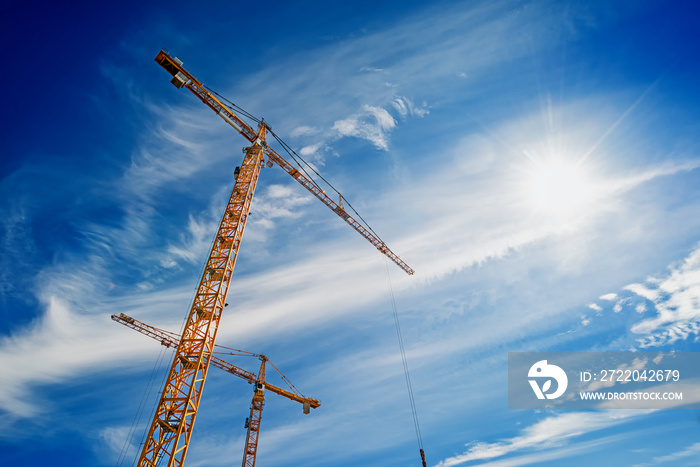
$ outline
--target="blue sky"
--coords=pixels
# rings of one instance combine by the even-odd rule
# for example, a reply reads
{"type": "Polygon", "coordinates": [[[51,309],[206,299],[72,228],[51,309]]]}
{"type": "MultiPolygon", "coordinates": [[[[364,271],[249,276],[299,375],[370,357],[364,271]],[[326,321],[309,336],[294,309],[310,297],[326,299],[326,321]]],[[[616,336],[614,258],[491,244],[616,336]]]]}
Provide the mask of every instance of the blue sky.
{"type": "MultiPolygon", "coordinates": [[[[693,2],[622,1],[317,2],[245,4],[166,2],[96,4],[79,8],[48,2],[6,2],[0,9],[4,72],[0,221],[0,442],[2,465],[129,466],[172,355],[156,343],[109,320],[120,311],[163,329],[180,330],[246,142],[186,90],[176,90],[153,58],[164,46],[204,83],[258,116],[338,188],[374,229],[417,273],[410,277],[389,266],[429,466],[697,465],[700,449],[700,413],[692,410],[527,411],[507,409],[507,354],[514,351],[697,351],[700,346],[700,70],[693,2]]],[[[257,465],[420,466],[393,320],[385,259],[279,168],[264,168],[261,175],[217,343],[266,355],[303,392],[323,405],[306,417],[296,404],[269,393],[263,415],[257,465]]],[[[252,389],[243,381],[211,370],[186,463],[194,467],[239,464],[252,389]]],[[[258,361],[231,358],[235,364],[254,372],[258,361]]]]}

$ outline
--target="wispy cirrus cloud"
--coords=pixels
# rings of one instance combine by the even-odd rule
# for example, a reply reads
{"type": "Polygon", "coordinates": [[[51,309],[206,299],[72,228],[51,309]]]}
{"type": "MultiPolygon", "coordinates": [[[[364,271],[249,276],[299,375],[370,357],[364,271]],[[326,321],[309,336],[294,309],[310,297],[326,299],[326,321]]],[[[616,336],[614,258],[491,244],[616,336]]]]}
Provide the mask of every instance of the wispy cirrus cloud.
{"type": "Polygon", "coordinates": [[[31,260],[37,253],[37,249],[33,239],[32,230],[27,208],[21,201],[15,200],[14,206],[9,206],[5,209],[0,210],[2,217],[0,224],[0,241],[3,253],[0,259],[0,303],[6,303],[8,295],[21,296],[21,289],[28,285],[18,278],[20,271],[24,272],[29,270],[31,260]]]}
{"type": "Polygon", "coordinates": [[[644,319],[632,326],[631,331],[636,334],[644,335],[640,341],[641,347],[653,347],[672,343],[678,340],[684,340],[694,335],[700,335],[700,247],[696,247],[680,264],[672,266],[668,275],[664,277],[652,277],[644,284],[630,284],[625,289],[647,300],[653,304],[655,315],[644,319]]]}
{"type": "MultiPolygon", "coordinates": [[[[148,354],[146,345],[130,336],[120,338],[111,331],[109,321],[104,315],[89,316],[72,311],[73,307],[57,298],[49,298],[45,305],[46,313],[22,331],[0,339],[0,352],[3,362],[3,371],[0,378],[3,390],[0,394],[0,408],[10,417],[5,417],[0,429],[3,435],[11,433],[13,422],[19,418],[31,418],[43,411],[48,415],[51,411],[50,402],[34,394],[33,386],[57,383],[80,376],[83,371],[100,367],[125,365],[124,350],[128,348],[133,358],[138,355],[140,350],[148,354]]],[[[81,287],[80,283],[74,282],[74,287],[81,287]]]]}
{"type": "Polygon", "coordinates": [[[339,137],[355,137],[368,140],[378,149],[384,150],[388,150],[388,132],[395,128],[396,122],[390,114],[384,108],[366,105],[361,112],[345,119],[336,121],[332,126],[332,130],[336,132],[339,137]]]}
{"type": "Polygon", "coordinates": [[[415,105],[412,100],[407,97],[398,96],[393,100],[392,105],[402,119],[409,117],[417,117],[422,118],[429,115],[429,109],[427,103],[424,102],[420,107],[415,105]]]}
{"type": "Polygon", "coordinates": [[[275,228],[278,221],[284,219],[288,220],[300,218],[304,213],[303,207],[315,201],[311,195],[298,187],[290,184],[274,184],[266,187],[263,192],[256,195],[256,201],[251,207],[251,213],[252,217],[250,223],[247,227],[247,241],[251,241],[264,244],[267,240],[267,233],[275,228]]]}
{"type": "Polygon", "coordinates": [[[648,467],[661,464],[666,464],[675,462],[700,455],[700,442],[691,445],[679,451],[664,455],[653,457],[650,462],[635,464],[631,467],[648,467]]]}
{"type": "MultiPolygon", "coordinates": [[[[323,152],[332,152],[334,143],[344,138],[356,138],[368,141],[378,150],[389,151],[390,133],[397,128],[399,124],[393,114],[383,106],[366,104],[360,110],[346,117],[335,121],[325,130],[304,125],[294,128],[289,134],[294,138],[301,138],[315,142],[302,146],[298,153],[305,157],[312,157],[314,161],[323,164],[323,152]]],[[[396,96],[388,107],[401,120],[426,117],[430,112],[426,103],[421,106],[415,106],[411,99],[403,96],[396,96]]]]}
{"type": "MultiPolygon", "coordinates": [[[[468,445],[468,449],[462,454],[445,459],[439,462],[436,467],[450,467],[464,464],[471,461],[488,460],[508,455],[527,454],[533,451],[547,451],[570,443],[582,435],[631,421],[645,414],[645,411],[617,411],[611,410],[602,412],[585,412],[567,413],[547,417],[536,423],[522,430],[520,435],[494,443],[475,443],[468,445]]],[[[525,462],[519,462],[515,459],[506,461],[502,465],[526,465],[536,463],[536,460],[526,456],[525,462]]],[[[554,454],[553,459],[571,456],[575,453],[565,451],[554,454]]]]}
{"type": "MultiPolygon", "coordinates": [[[[700,337],[700,247],[696,246],[685,259],[669,266],[667,273],[648,277],[645,282],[629,284],[623,287],[619,293],[609,293],[602,295],[599,299],[613,303],[613,311],[619,313],[625,310],[633,310],[639,317],[630,327],[631,334],[636,335],[637,344],[643,349],[668,345],[694,338],[696,342],[700,337]]],[[[603,308],[595,303],[588,306],[600,314],[603,308]]]]}

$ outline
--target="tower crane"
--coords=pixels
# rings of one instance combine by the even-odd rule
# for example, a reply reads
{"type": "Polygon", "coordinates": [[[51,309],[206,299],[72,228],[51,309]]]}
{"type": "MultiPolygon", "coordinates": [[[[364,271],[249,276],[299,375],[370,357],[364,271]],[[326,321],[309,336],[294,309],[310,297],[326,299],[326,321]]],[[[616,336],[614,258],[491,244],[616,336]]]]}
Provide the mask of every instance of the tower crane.
{"type": "MultiPolygon", "coordinates": [[[[317,409],[320,405],[319,401],[302,395],[272,363],[266,356],[249,352],[236,351],[236,355],[242,355],[258,357],[261,361],[260,369],[258,375],[240,368],[222,359],[212,355],[210,364],[234,375],[254,385],[254,394],[251,404],[250,415],[246,421],[245,427],[247,431],[242,467],[254,467],[256,458],[259,431],[263,405],[266,390],[302,404],[304,414],[309,414],[310,408],[317,409]],[[283,389],[266,382],[266,367],[268,363],[289,386],[291,391],[283,389]]],[[[179,335],[146,324],[120,312],[111,316],[113,320],[152,338],[159,341],[164,346],[170,348],[178,347],[179,335]]]]}
{"type": "Polygon", "coordinates": [[[225,105],[196,78],[182,66],[183,62],[162,49],[154,60],[172,76],[171,83],[178,88],[186,88],[252,144],[245,149],[245,155],[220,224],[190,309],[152,421],[138,461],[138,467],[155,467],[160,464],[169,467],[179,467],[183,465],[189,445],[221,318],[253,196],[260,172],[266,156],[268,166],[278,165],[410,276],[414,271],[375,234],[350,215],[344,208],[342,194],[337,204],[319,185],[287,161],[267,144],[268,132],[277,138],[264,121],[260,121],[256,131],[235,114],[233,108],[225,105]]]}

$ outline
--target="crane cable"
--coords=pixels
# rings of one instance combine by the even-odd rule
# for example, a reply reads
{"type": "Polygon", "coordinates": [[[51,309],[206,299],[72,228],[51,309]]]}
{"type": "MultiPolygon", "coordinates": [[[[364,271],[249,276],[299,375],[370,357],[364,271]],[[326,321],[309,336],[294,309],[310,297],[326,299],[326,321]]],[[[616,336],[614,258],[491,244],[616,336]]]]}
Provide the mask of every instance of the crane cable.
{"type": "Polygon", "coordinates": [[[307,167],[331,189],[338,195],[345,205],[351,209],[353,213],[357,216],[367,229],[378,239],[383,243],[377,234],[339,191],[318,172],[314,168],[311,164],[308,163],[300,156],[286,143],[273,132],[270,129],[270,132],[273,136],[282,146],[292,159],[296,162],[299,167],[311,181],[318,186],[318,185],[309,174],[304,167],[298,160],[299,160],[307,167]]]}
{"type": "Polygon", "coordinates": [[[393,288],[391,281],[388,261],[385,257],[385,263],[387,276],[387,280],[390,298],[397,336],[404,372],[408,395],[411,407],[415,430],[423,467],[426,467],[426,463],[425,458],[422,439],[417,412],[410,375],[399,319],[393,288]]]}
{"type": "MultiPolygon", "coordinates": [[[[168,349],[166,348],[161,348],[153,367],[146,386],[135,414],[116,462],[118,467],[123,465],[129,450],[136,436],[136,431],[146,408],[146,403],[153,390],[155,382],[156,376],[162,366],[163,361],[168,349]]],[[[132,463],[135,465],[138,458],[138,448],[132,463]]],[[[146,434],[144,432],[139,445],[143,445],[146,434]]],[[[155,411],[155,406],[152,410],[155,411]]]]}

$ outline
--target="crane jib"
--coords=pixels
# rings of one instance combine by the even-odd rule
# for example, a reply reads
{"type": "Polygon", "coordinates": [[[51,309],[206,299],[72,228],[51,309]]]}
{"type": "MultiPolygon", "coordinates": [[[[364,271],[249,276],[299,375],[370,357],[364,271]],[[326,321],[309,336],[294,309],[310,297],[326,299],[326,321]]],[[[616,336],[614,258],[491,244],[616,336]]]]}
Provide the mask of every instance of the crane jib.
{"type": "MultiPolygon", "coordinates": [[[[398,266],[411,276],[415,271],[389,249],[384,242],[373,234],[367,229],[363,227],[342,208],[324,194],[322,189],[312,181],[305,177],[301,173],[279,154],[270,148],[251,127],[240,119],[225,105],[207,90],[201,82],[183,67],[183,62],[176,57],[171,57],[165,50],[161,50],[154,60],[173,76],[173,83],[178,87],[185,87],[195,94],[201,101],[217,113],[227,123],[252,143],[258,143],[265,147],[265,152],[269,159],[278,165],[288,173],[364,237],[398,266]]],[[[263,122],[260,127],[266,128],[263,122]]]]}

